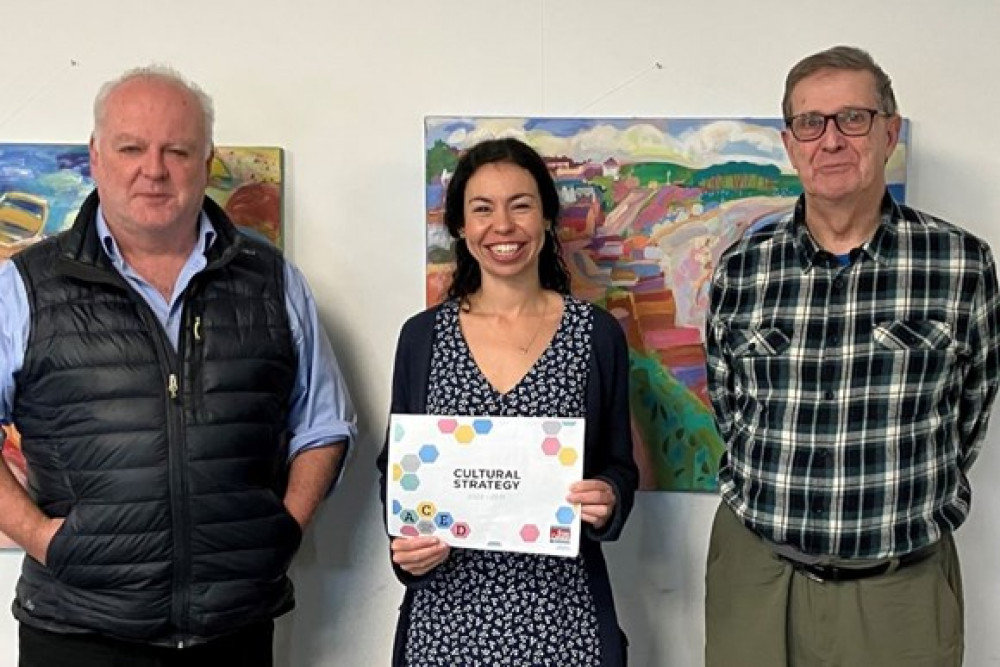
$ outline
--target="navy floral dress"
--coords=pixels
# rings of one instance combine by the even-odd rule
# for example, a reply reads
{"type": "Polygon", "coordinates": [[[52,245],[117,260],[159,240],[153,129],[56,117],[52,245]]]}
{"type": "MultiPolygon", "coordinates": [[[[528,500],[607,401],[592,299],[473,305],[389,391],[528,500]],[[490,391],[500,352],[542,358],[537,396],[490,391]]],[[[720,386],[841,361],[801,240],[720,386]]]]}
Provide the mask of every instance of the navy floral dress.
{"type": "MultiPolygon", "coordinates": [[[[447,561],[441,564],[427,585],[414,592],[405,641],[404,662],[411,667],[486,665],[584,667],[601,665],[601,648],[595,604],[582,557],[570,558],[453,548],[447,561]]],[[[429,414],[584,417],[592,324],[592,305],[566,296],[564,314],[551,343],[521,381],[505,395],[496,391],[477,367],[459,327],[457,302],[446,303],[437,313],[426,408],[429,414]]]]}

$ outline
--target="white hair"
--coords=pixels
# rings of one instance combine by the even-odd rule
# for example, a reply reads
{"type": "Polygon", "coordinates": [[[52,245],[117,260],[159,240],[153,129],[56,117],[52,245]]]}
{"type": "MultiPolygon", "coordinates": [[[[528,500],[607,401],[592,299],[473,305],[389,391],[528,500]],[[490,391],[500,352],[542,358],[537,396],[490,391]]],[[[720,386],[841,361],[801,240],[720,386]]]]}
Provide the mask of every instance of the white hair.
{"type": "Polygon", "coordinates": [[[211,153],[213,146],[214,106],[211,97],[195,83],[187,79],[171,66],[157,64],[132,68],[114,79],[103,84],[96,95],[93,108],[94,116],[93,136],[97,139],[105,119],[107,102],[112,93],[120,86],[133,80],[150,79],[178,86],[191,94],[197,101],[202,111],[205,129],[206,157],[211,153]]]}

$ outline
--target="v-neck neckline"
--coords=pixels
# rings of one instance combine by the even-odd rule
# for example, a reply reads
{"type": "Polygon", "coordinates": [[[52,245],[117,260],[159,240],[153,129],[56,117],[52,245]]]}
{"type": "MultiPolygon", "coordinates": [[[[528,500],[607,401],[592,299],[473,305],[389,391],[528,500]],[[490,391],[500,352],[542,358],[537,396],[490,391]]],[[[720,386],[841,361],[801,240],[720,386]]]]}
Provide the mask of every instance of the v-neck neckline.
{"type": "Polygon", "coordinates": [[[546,345],[521,377],[505,391],[498,388],[482,369],[475,357],[462,329],[458,304],[455,303],[452,314],[457,332],[457,337],[465,353],[476,371],[477,376],[491,392],[502,399],[511,395],[532,376],[549,353],[565,328],[569,313],[570,303],[565,295],[560,295],[562,299],[562,312],[559,323],[546,345]]]}

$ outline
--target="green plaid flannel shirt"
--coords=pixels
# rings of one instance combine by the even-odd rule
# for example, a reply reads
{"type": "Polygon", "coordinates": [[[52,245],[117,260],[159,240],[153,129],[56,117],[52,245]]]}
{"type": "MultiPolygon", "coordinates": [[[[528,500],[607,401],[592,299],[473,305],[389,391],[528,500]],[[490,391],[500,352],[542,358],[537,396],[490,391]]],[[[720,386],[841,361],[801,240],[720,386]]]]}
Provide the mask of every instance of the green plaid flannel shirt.
{"type": "Polygon", "coordinates": [[[1000,297],[994,260],[987,243],[951,224],[897,203],[886,193],[879,227],[867,243],[851,252],[847,266],[817,246],[806,228],[803,197],[790,216],[771,227],[748,234],[723,254],[713,277],[706,341],[709,392],[727,450],[719,469],[721,495],[751,529],[766,539],[816,555],[846,558],[884,558],[912,552],[956,529],[968,516],[971,492],[967,474],[981,447],[1000,374],[1000,297]]]}

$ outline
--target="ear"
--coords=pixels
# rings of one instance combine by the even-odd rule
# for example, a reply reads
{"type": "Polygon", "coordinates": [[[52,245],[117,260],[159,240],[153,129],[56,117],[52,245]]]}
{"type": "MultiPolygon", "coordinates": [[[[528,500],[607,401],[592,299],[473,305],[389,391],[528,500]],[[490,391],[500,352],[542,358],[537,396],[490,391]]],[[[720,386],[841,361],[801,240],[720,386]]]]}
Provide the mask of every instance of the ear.
{"type": "Polygon", "coordinates": [[[785,150],[790,162],[797,172],[798,170],[795,154],[792,148],[794,139],[790,131],[787,127],[781,130],[781,137],[785,150]]]}
{"type": "Polygon", "coordinates": [[[95,165],[99,159],[99,154],[97,150],[96,139],[92,133],[88,144],[89,160],[91,166],[95,165]]]}
{"type": "Polygon", "coordinates": [[[899,114],[895,114],[888,119],[886,131],[887,131],[887,148],[886,152],[887,158],[892,154],[898,142],[901,130],[902,120],[901,116],[899,114]]]}

